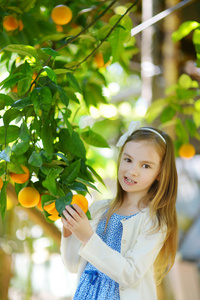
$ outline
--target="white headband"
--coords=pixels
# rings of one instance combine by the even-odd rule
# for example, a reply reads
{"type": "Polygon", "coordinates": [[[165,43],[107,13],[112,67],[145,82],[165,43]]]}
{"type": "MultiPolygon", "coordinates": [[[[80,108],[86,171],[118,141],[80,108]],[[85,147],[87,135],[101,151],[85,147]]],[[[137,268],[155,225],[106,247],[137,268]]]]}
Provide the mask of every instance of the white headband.
{"type": "Polygon", "coordinates": [[[143,130],[145,130],[153,132],[159,136],[163,141],[166,145],[166,140],[164,138],[160,133],[153,129],[148,127],[142,127],[142,128],[140,127],[141,125],[140,121],[131,121],[129,125],[128,130],[126,133],[121,136],[117,144],[116,143],[116,147],[122,147],[125,143],[129,136],[131,136],[133,132],[134,132],[140,129],[143,130]]]}

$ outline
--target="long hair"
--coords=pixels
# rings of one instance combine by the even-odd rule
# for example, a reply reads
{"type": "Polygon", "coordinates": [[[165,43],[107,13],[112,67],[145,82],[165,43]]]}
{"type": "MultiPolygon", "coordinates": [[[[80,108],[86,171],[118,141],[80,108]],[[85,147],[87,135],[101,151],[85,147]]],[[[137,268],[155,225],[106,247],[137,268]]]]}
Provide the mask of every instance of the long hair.
{"type": "MultiPolygon", "coordinates": [[[[160,283],[165,275],[169,272],[174,263],[177,249],[178,239],[178,231],[176,209],[177,187],[177,173],[176,168],[173,142],[169,135],[155,128],[149,127],[156,131],[164,137],[166,143],[155,133],[141,128],[133,133],[127,140],[119,153],[118,164],[118,169],[125,144],[130,141],[146,141],[154,145],[161,158],[161,166],[159,176],[159,180],[154,181],[147,194],[138,204],[139,208],[142,203],[149,207],[151,217],[157,216],[158,224],[154,231],[154,232],[167,227],[167,233],[162,248],[159,253],[154,264],[155,276],[157,283],[160,283]]],[[[107,213],[107,223],[114,212],[122,205],[125,193],[121,187],[117,179],[117,191],[115,199],[111,204],[107,213]]]]}

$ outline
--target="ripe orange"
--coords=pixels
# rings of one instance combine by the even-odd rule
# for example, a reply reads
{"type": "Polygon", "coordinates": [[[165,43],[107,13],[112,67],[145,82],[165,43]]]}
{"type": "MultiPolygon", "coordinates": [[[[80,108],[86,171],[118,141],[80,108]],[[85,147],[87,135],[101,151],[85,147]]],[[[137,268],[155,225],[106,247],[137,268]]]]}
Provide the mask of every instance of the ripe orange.
{"type": "Polygon", "coordinates": [[[27,182],[30,176],[29,170],[26,166],[22,165],[21,166],[21,167],[25,173],[21,174],[19,174],[11,172],[10,175],[11,179],[16,183],[22,184],[26,182],[26,180],[27,182]]]}
{"type": "Polygon", "coordinates": [[[49,218],[49,219],[53,221],[55,221],[61,218],[59,215],[58,211],[57,211],[55,206],[55,202],[52,202],[51,204],[44,206],[44,209],[51,215],[47,217],[49,218]]]}
{"type": "Polygon", "coordinates": [[[41,199],[41,196],[40,199],[37,205],[37,208],[41,211],[43,211],[41,199]]]}
{"type": "Polygon", "coordinates": [[[95,55],[94,60],[96,64],[97,68],[100,68],[108,66],[110,63],[110,59],[108,62],[104,63],[104,60],[102,52],[99,52],[95,55]]]}
{"type": "Polygon", "coordinates": [[[57,24],[56,27],[57,32],[63,32],[63,27],[62,26],[57,24]]]}
{"type": "Polygon", "coordinates": [[[71,204],[77,204],[84,212],[85,214],[88,210],[88,202],[86,198],[87,197],[82,196],[84,195],[78,194],[74,194],[76,195],[73,195],[71,204]]]}
{"type": "Polygon", "coordinates": [[[22,31],[24,27],[24,25],[22,21],[23,20],[19,20],[19,31],[22,31]]]}
{"type": "Polygon", "coordinates": [[[58,6],[54,7],[51,13],[51,17],[54,23],[58,24],[59,25],[63,25],[67,24],[71,21],[72,17],[72,12],[70,8],[68,6],[64,5],[56,5],[58,6]]]}
{"type": "Polygon", "coordinates": [[[185,159],[189,159],[193,157],[194,156],[196,151],[195,150],[194,146],[193,145],[188,143],[189,144],[183,144],[179,149],[179,156],[185,159]]]}
{"type": "Polygon", "coordinates": [[[55,208],[55,202],[52,202],[52,203],[45,206],[44,205],[44,210],[48,212],[49,214],[50,212],[51,211],[55,208]]]}
{"type": "Polygon", "coordinates": [[[31,187],[26,187],[19,191],[18,197],[19,203],[23,206],[27,208],[30,208],[36,206],[40,200],[40,195],[38,191],[35,188],[31,187]]]}
{"type": "Polygon", "coordinates": [[[5,16],[3,20],[3,26],[6,30],[7,31],[12,31],[17,29],[19,25],[19,24],[16,18],[11,15],[7,15],[9,16],[5,16]]]}
{"type": "Polygon", "coordinates": [[[2,189],[3,185],[3,181],[1,177],[0,178],[0,191],[2,189]]]}
{"type": "Polygon", "coordinates": [[[104,66],[104,60],[102,52],[98,52],[95,56],[94,59],[97,66],[97,68],[105,67],[104,66]]]}
{"type": "Polygon", "coordinates": [[[18,93],[18,90],[17,85],[16,85],[12,87],[11,91],[15,93],[18,93]]]}

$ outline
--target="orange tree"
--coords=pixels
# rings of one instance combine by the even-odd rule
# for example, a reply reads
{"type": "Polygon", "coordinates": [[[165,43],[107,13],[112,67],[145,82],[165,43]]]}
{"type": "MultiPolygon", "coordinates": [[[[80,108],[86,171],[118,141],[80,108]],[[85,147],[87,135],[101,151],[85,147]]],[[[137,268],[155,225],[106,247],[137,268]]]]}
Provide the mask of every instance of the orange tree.
{"type": "MultiPolygon", "coordinates": [[[[170,128],[174,128],[174,138],[176,155],[186,159],[193,157],[195,154],[195,149],[191,142],[200,142],[200,134],[199,130],[200,126],[200,89],[199,82],[188,75],[183,73],[180,76],[177,83],[166,89],[166,97],[154,101],[150,106],[146,114],[146,119],[148,123],[152,123],[155,119],[159,119],[161,126],[159,127],[170,128]]],[[[172,35],[173,42],[176,42],[184,38],[192,32],[192,39],[196,53],[196,65],[199,69],[200,65],[200,23],[195,21],[188,21],[181,24],[179,28],[172,35]]]]}
{"type": "MultiPolygon", "coordinates": [[[[23,166],[28,167],[30,178],[23,183],[14,183],[17,194],[25,187],[31,187],[36,189],[42,197],[42,208],[54,202],[57,210],[61,214],[64,207],[67,203],[71,203],[73,191],[85,195],[88,191],[88,187],[96,189],[95,179],[102,181],[100,177],[88,163],[86,156],[88,145],[99,147],[109,147],[104,138],[87,127],[83,129],[73,121],[83,103],[87,108],[91,105],[95,106],[99,103],[107,103],[102,91],[102,86],[106,84],[106,80],[96,64],[94,57],[101,50],[104,63],[120,62],[124,67],[128,66],[129,60],[136,52],[135,41],[131,34],[132,22],[129,14],[136,6],[139,1],[135,1],[126,5],[125,13],[121,15],[116,14],[115,10],[118,1],[97,1],[93,0],[71,1],[57,1],[43,0],[29,1],[23,0],[19,1],[8,0],[0,2],[1,20],[0,43],[1,53],[0,60],[6,74],[0,84],[1,88],[0,99],[1,118],[0,137],[0,176],[3,180],[3,186],[1,192],[1,217],[5,219],[6,203],[6,187],[11,178],[11,174],[24,174],[23,166]],[[60,4],[66,5],[70,14],[67,21],[59,20],[59,15],[52,14],[53,9],[60,4]],[[105,16],[109,11],[109,18],[104,18],[105,16]]],[[[49,216],[48,212],[43,209],[45,216],[49,216]]]]}

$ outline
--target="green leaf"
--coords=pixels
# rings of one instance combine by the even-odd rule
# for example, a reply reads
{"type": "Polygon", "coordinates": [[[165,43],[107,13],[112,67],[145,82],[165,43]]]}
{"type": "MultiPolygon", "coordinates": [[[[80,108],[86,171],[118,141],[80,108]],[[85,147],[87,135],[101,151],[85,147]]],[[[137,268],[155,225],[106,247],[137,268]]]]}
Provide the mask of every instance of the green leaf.
{"type": "Polygon", "coordinates": [[[5,142],[8,143],[15,141],[19,136],[19,127],[18,127],[14,125],[9,125],[7,129],[3,126],[4,127],[0,127],[0,144],[5,144],[5,142]]]}
{"type": "Polygon", "coordinates": [[[9,124],[9,123],[15,119],[20,115],[20,112],[18,110],[14,109],[13,110],[12,108],[8,110],[4,113],[3,118],[4,124],[7,128],[9,124]]]}
{"type": "Polygon", "coordinates": [[[66,92],[62,87],[58,86],[56,86],[59,93],[60,99],[65,106],[68,107],[69,102],[69,98],[66,92]]]}
{"type": "Polygon", "coordinates": [[[55,205],[56,209],[58,212],[61,217],[62,215],[62,214],[65,209],[66,205],[70,205],[72,200],[72,196],[73,196],[71,192],[68,193],[68,194],[63,197],[56,200],[55,205]]]}
{"type": "Polygon", "coordinates": [[[98,147],[106,148],[110,148],[108,144],[104,138],[100,135],[96,133],[89,128],[89,129],[83,132],[82,132],[81,136],[85,142],[93,146],[98,147]]]}
{"type": "Polygon", "coordinates": [[[86,185],[82,184],[84,183],[79,182],[75,182],[71,184],[68,184],[67,187],[71,190],[78,191],[76,192],[80,191],[78,192],[84,192],[88,193],[88,189],[87,189],[86,185]]]}
{"type": "Polygon", "coordinates": [[[88,168],[97,179],[98,181],[102,183],[102,185],[106,186],[105,185],[105,184],[103,180],[100,176],[91,166],[87,166],[88,168]]]}
{"type": "Polygon", "coordinates": [[[86,215],[89,221],[90,219],[91,221],[91,215],[89,209],[86,213],[86,215]]]}
{"type": "Polygon", "coordinates": [[[4,182],[3,186],[0,193],[0,208],[2,220],[4,222],[6,210],[7,201],[6,198],[7,200],[6,194],[7,196],[6,191],[7,183],[9,182],[4,182]]]}
{"type": "Polygon", "coordinates": [[[0,83],[0,86],[1,84],[3,88],[9,88],[19,82],[19,80],[23,80],[24,78],[24,74],[20,73],[18,73],[10,75],[0,83]]]}
{"type": "Polygon", "coordinates": [[[23,121],[20,128],[19,136],[22,141],[29,141],[31,138],[31,136],[28,128],[27,125],[24,120],[23,121]]]}
{"type": "Polygon", "coordinates": [[[197,128],[200,127],[200,112],[197,112],[193,114],[193,119],[195,123],[197,128]]]}
{"type": "Polygon", "coordinates": [[[146,113],[145,117],[147,121],[147,122],[151,124],[160,114],[166,106],[168,104],[166,100],[167,99],[160,99],[153,101],[153,102],[148,109],[146,113]]]}
{"type": "Polygon", "coordinates": [[[31,46],[27,45],[13,44],[11,44],[7,46],[4,49],[4,51],[9,51],[13,53],[14,52],[18,53],[19,55],[32,57],[36,58],[37,56],[37,52],[35,48],[31,46]]]}
{"type": "Polygon", "coordinates": [[[41,155],[35,151],[34,150],[29,158],[28,163],[33,166],[37,167],[41,167],[43,163],[41,155]]]}
{"type": "Polygon", "coordinates": [[[80,93],[82,93],[82,91],[77,80],[73,74],[69,72],[67,74],[66,72],[67,79],[71,87],[76,91],[80,93]]]}
{"type": "Polygon", "coordinates": [[[198,53],[200,53],[200,29],[196,29],[194,32],[193,37],[193,42],[195,46],[195,49],[197,53],[197,57],[198,57],[198,53]]]}
{"type": "Polygon", "coordinates": [[[189,139],[188,133],[187,132],[184,126],[179,118],[177,118],[176,123],[175,131],[176,131],[177,138],[183,143],[188,143],[189,139]]]}
{"type": "Polygon", "coordinates": [[[9,106],[13,104],[14,100],[10,97],[7,95],[0,93],[0,110],[4,109],[6,107],[4,106],[9,106]]]}
{"type": "Polygon", "coordinates": [[[78,177],[80,170],[81,165],[81,161],[80,159],[76,161],[71,164],[67,167],[65,169],[62,173],[61,175],[63,179],[66,184],[74,182],[77,177],[78,177]]]}
{"type": "Polygon", "coordinates": [[[44,148],[47,153],[50,154],[54,151],[53,144],[53,137],[51,125],[47,123],[43,124],[43,125],[41,129],[41,137],[43,145],[44,148]]]}
{"type": "Polygon", "coordinates": [[[54,168],[52,168],[49,172],[46,178],[42,183],[42,185],[46,188],[55,196],[63,196],[60,194],[63,194],[61,190],[59,188],[57,184],[56,177],[57,179],[58,174],[54,168]]]}
{"type": "Polygon", "coordinates": [[[191,77],[185,74],[182,74],[179,78],[178,82],[181,87],[185,89],[189,89],[192,85],[192,81],[191,77]]]}
{"type": "MultiPolygon", "coordinates": [[[[57,84],[57,77],[54,71],[48,66],[44,66],[43,68],[46,72],[48,77],[56,84],[57,84]]],[[[44,74],[43,72],[42,74],[44,74]]]]}
{"type": "Polygon", "coordinates": [[[47,120],[51,107],[52,97],[50,89],[46,87],[40,87],[34,89],[31,94],[31,98],[36,115],[42,119],[42,122],[44,122],[47,120]]]}
{"type": "Polygon", "coordinates": [[[83,83],[83,94],[84,100],[86,103],[87,107],[91,106],[92,105],[96,107],[97,107],[98,103],[107,103],[106,99],[103,95],[102,86],[100,86],[96,84],[89,82],[85,80],[83,83]]]}
{"type": "Polygon", "coordinates": [[[165,108],[164,109],[161,114],[160,119],[162,123],[164,123],[172,119],[176,113],[176,109],[175,111],[172,107],[169,106],[165,108]]]}
{"type": "Polygon", "coordinates": [[[107,24],[103,26],[98,30],[97,38],[100,40],[103,40],[108,34],[112,28],[113,26],[111,24],[107,24]]]}
{"type": "Polygon", "coordinates": [[[77,177],[76,180],[78,182],[80,182],[86,185],[86,186],[90,186],[89,187],[94,189],[98,191],[99,192],[100,192],[96,187],[95,185],[90,182],[79,177],[77,177]]]}
{"type": "Polygon", "coordinates": [[[43,194],[41,197],[42,208],[45,206],[50,204],[56,200],[56,197],[48,194],[43,194]]]}
{"type": "Polygon", "coordinates": [[[186,127],[188,130],[191,137],[194,137],[197,131],[197,129],[194,121],[190,119],[186,119],[185,122],[186,127]]]}
{"type": "Polygon", "coordinates": [[[51,48],[42,48],[40,49],[54,58],[57,58],[55,57],[59,55],[59,53],[57,51],[51,48]]]}
{"type": "Polygon", "coordinates": [[[195,109],[199,112],[200,112],[200,99],[196,101],[194,105],[195,109]]]}
{"type": "Polygon", "coordinates": [[[27,106],[32,105],[32,102],[30,97],[27,97],[20,99],[16,101],[12,104],[12,108],[13,107],[17,109],[23,109],[27,106]]]}
{"type": "Polygon", "coordinates": [[[178,30],[173,33],[172,36],[173,41],[176,42],[180,40],[186,36],[193,30],[199,27],[200,25],[198,22],[194,21],[188,21],[183,23],[182,23],[178,29],[178,30]]]}
{"type": "Polygon", "coordinates": [[[4,150],[0,152],[0,159],[5,161],[10,162],[11,153],[11,149],[10,146],[7,146],[4,150]]]}
{"type": "Polygon", "coordinates": [[[29,148],[29,141],[23,141],[23,142],[13,145],[12,149],[12,153],[13,152],[17,154],[22,154],[26,153],[29,148]]]}
{"type": "Polygon", "coordinates": [[[86,151],[84,145],[79,136],[74,130],[71,135],[68,130],[69,129],[62,129],[59,134],[59,138],[58,149],[63,153],[69,153],[80,158],[85,159],[86,151]]]}
{"type": "Polygon", "coordinates": [[[54,153],[51,155],[55,155],[58,156],[63,159],[64,163],[65,161],[68,166],[69,164],[69,162],[67,158],[61,153],[54,153]]]}

